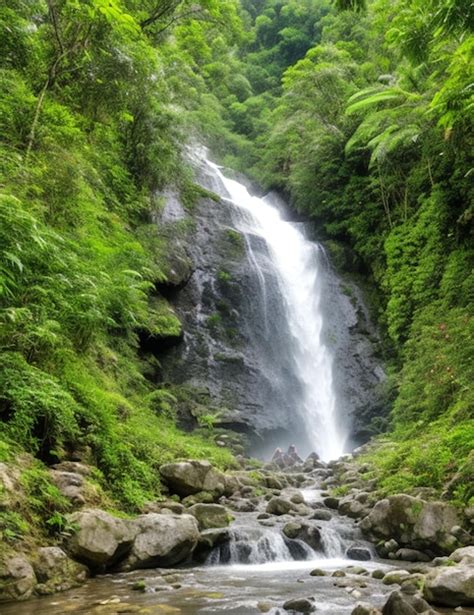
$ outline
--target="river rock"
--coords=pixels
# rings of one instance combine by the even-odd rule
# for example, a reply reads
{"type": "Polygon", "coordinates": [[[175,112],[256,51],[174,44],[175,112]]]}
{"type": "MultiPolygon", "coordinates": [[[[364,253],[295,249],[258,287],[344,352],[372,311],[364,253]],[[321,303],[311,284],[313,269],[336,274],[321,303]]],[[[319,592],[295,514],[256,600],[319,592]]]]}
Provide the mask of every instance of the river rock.
{"type": "Polygon", "coordinates": [[[400,591],[396,591],[389,595],[388,600],[384,606],[382,610],[382,615],[417,615],[417,610],[412,606],[404,595],[400,591]]]}
{"type": "Polygon", "coordinates": [[[379,538],[394,538],[400,546],[423,550],[428,550],[440,555],[450,553],[458,540],[451,534],[452,527],[460,524],[459,512],[452,506],[443,502],[429,502],[404,494],[389,497],[378,502],[372,510],[362,521],[360,526],[365,533],[372,537],[379,538]]]}
{"type": "Polygon", "coordinates": [[[388,572],[383,576],[383,582],[385,585],[400,584],[404,581],[410,577],[410,573],[406,570],[392,570],[388,572]]]}
{"type": "Polygon", "coordinates": [[[289,500],[278,496],[276,496],[271,498],[267,505],[266,510],[267,513],[280,516],[297,510],[297,505],[289,500]]]}
{"type": "Polygon", "coordinates": [[[3,602],[18,600],[27,600],[31,595],[37,582],[33,568],[27,559],[22,555],[11,556],[3,555],[0,559],[0,603],[3,602]]]}
{"type": "Polygon", "coordinates": [[[257,506],[255,503],[248,499],[240,498],[232,498],[225,501],[226,505],[232,510],[238,512],[252,512],[256,510],[257,506]]]}
{"type": "Polygon", "coordinates": [[[86,565],[94,571],[103,571],[115,563],[129,551],[135,536],[134,530],[128,521],[117,518],[102,510],[96,509],[89,509],[76,512],[68,516],[69,523],[76,526],[76,530],[66,543],[66,550],[73,558],[86,565]]]}
{"type": "Polygon", "coordinates": [[[351,615],[381,615],[381,611],[377,608],[369,604],[365,603],[360,603],[352,610],[351,615]]]}
{"type": "Polygon", "coordinates": [[[339,506],[339,500],[338,498],[329,496],[330,497],[326,497],[323,501],[326,507],[331,508],[329,509],[337,510],[339,506]]]}
{"type": "Polygon", "coordinates": [[[39,549],[32,563],[33,567],[38,583],[35,589],[35,592],[42,595],[46,595],[68,590],[81,585],[85,582],[89,575],[89,571],[87,567],[69,558],[61,548],[57,547],[44,547],[39,549]]]}
{"type": "Polygon", "coordinates": [[[147,514],[138,517],[131,522],[135,536],[130,552],[117,569],[122,571],[129,570],[173,566],[188,558],[192,553],[199,539],[198,523],[195,517],[187,514],[177,515],[147,514]]]}
{"type": "Polygon", "coordinates": [[[474,566],[468,563],[462,562],[455,566],[439,567],[434,569],[426,576],[424,588],[424,595],[428,602],[439,605],[452,607],[465,606],[474,606],[474,566]]]}
{"type": "Polygon", "coordinates": [[[462,562],[469,565],[474,566],[474,546],[468,546],[470,547],[465,547],[458,549],[452,553],[449,557],[451,561],[458,563],[462,562]]]}
{"type": "Polygon", "coordinates": [[[346,555],[349,559],[353,560],[364,561],[368,561],[372,558],[370,550],[364,547],[356,545],[351,545],[347,550],[346,555]]]}
{"type": "Polygon", "coordinates": [[[216,547],[230,541],[231,535],[228,528],[217,528],[215,529],[211,529],[201,532],[199,539],[193,554],[193,559],[201,563],[203,563],[211,551],[216,547]]]}
{"type": "Polygon", "coordinates": [[[217,504],[196,504],[188,509],[188,513],[192,515],[197,519],[200,531],[214,528],[223,528],[228,526],[231,518],[225,507],[217,504]]]}
{"type": "Polygon", "coordinates": [[[311,515],[311,519],[318,520],[326,521],[330,521],[332,517],[332,513],[328,510],[321,509],[317,510],[311,515]]]}
{"type": "Polygon", "coordinates": [[[290,611],[298,613],[313,613],[316,609],[313,598],[299,598],[289,600],[284,603],[283,607],[286,611],[290,611]]]}
{"type": "Polygon", "coordinates": [[[396,559],[411,562],[427,562],[432,559],[426,554],[420,551],[413,549],[403,548],[397,550],[395,554],[396,559]]]}
{"type": "Polygon", "coordinates": [[[321,547],[321,534],[319,529],[316,525],[309,523],[290,522],[284,526],[283,533],[289,538],[303,541],[315,550],[319,550],[321,547]]]}
{"type": "Polygon", "coordinates": [[[171,490],[183,497],[192,495],[202,492],[208,492],[213,494],[217,497],[223,495],[226,489],[226,478],[224,474],[216,470],[209,461],[191,460],[189,461],[165,464],[160,467],[160,474],[171,490]]]}

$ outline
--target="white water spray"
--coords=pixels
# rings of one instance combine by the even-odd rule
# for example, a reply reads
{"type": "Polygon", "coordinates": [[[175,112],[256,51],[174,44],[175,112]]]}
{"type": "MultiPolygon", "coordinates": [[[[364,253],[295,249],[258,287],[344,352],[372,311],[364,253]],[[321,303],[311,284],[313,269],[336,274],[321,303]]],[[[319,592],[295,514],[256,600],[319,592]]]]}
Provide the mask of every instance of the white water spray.
{"type": "MultiPolygon", "coordinates": [[[[328,461],[342,456],[348,432],[337,413],[337,403],[333,379],[333,358],[322,337],[323,319],[321,307],[322,284],[321,279],[320,246],[306,239],[298,226],[283,219],[271,196],[262,199],[251,195],[243,184],[224,176],[217,165],[207,161],[208,165],[220,179],[233,203],[242,213],[237,229],[245,235],[259,235],[267,245],[285,306],[291,335],[286,346],[294,362],[296,375],[301,384],[302,399],[295,400],[295,411],[299,412],[307,431],[308,439],[323,460],[328,461]]],[[[260,267],[254,257],[255,266],[260,267]]],[[[260,275],[263,285],[265,277],[260,275]]]]}

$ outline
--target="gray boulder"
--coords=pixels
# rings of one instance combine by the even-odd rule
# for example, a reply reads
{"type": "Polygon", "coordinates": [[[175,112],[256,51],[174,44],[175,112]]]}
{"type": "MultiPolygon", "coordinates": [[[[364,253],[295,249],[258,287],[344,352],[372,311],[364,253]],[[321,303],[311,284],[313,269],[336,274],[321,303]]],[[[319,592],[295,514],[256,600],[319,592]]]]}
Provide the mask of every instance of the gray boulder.
{"type": "Polygon", "coordinates": [[[280,516],[297,510],[298,505],[294,503],[289,500],[282,497],[275,496],[271,498],[267,505],[266,510],[267,513],[280,516]]]}
{"type": "Polygon", "coordinates": [[[399,591],[395,591],[389,596],[388,600],[384,606],[382,610],[382,615],[417,615],[417,610],[413,607],[405,596],[399,591]]]}
{"type": "Polygon", "coordinates": [[[427,562],[432,559],[426,554],[420,551],[413,549],[406,548],[402,548],[397,550],[395,554],[395,559],[411,562],[427,562]]]}
{"type": "Polygon", "coordinates": [[[149,514],[139,516],[131,522],[135,537],[130,552],[117,568],[122,571],[129,570],[173,566],[188,558],[192,553],[199,539],[198,521],[192,515],[184,514],[180,515],[166,514],[149,514]]]}
{"type": "Polygon", "coordinates": [[[464,606],[474,606],[474,566],[463,562],[455,566],[439,567],[434,569],[426,576],[424,588],[424,595],[428,602],[438,605],[453,607],[464,606]]]}
{"type": "Polygon", "coordinates": [[[216,470],[209,461],[190,460],[188,461],[166,464],[160,467],[160,474],[171,490],[182,497],[193,495],[202,492],[208,492],[213,494],[217,497],[223,495],[229,485],[224,474],[216,470]]]}
{"type": "Polygon", "coordinates": [[[400,546],[423,550],[428,550],[439,555],[450,553],[457,544],[457,540],[451,533],[452,528],[460,524],[459,512],[452,506],[443,502],[429,502],[403,494],[388,497],[378,502],[368,515],[362,521],[360,526],[365,533],[373,538],[394,538],[400,546]]]}
{"type": "Polygon", "coordinates": [[[331,508],[329,509],[337,510],[339,506],[339,499],[335,497],[329,496],[330,497],[326,497],[323,501],[326,507],[331,508]]]}
{"type": "Polygon", "coordinates": [[[37,582],[34,571],[31,565],[23,555],[11,556],[4,555],[0,559],[0,603],[3,602],[28,599],[31,595],[37,582]]]}
{"type": "Polygon", "coordinates": [[[311,515],[311,519],[318,520],[326,521],[330,521],[333,515],[332,514],[329,510],[320,509],[316,511],[311,515]]]}
{"type": "Polygon", "coordinates": [[[316,611],[313,598],[299,598],[297,599],[292,599],[285,602],[283,606],[283,610],[299,613],[310,613],[316,611]]]}
{"type": "Polygon", "coordinates": [[[316,525],[309,523],[291,522],[284,525],[283,532],[287,538],[301,540],[315,550],[319,550],[322,546],[320,529],[316,525]]]}
{"type": "Polygon", "coordinates": [[[346,554],[348,558],[352,560],[363,561],[368,561],[372,559],[371,551],[367,548],[356,545],[351,545],[347,550],[346,554]]]}
{"type": "Polygon", "coordinates": [[[462,562],[469,565],[474,566],[474,546],[468,546],[470,547],[465,547],[458,549],[452,553],[449,557],[450,560],[458,563],[462,562]]]}
{"type": "Polygon", "coordinates": [[[360,603],[352,610],[351,615],[381,615],[381,611],[377,608],[369,604],[365,603],[360,603]]]}
{"type": "Polygon", "coordinates": [[[231,518],[225,507],[217,504],[196,504],[190,507],[187,512],[196,518],[198,522],[199,528],[201,531],[213,528],[224,528],[228,526],[231,518]]]}
{"type": "Polygon", "coordinates": [[[86,565],[93,571],[102,571],[113,565],[129,551],[135,536],[135,532],[128,521],[117,518],[100,509],[89,509],[74,513],[68,516],[68,521],[77,528],[73,534],[67,541],[65,545],[67,551],[73,558],[86,565]]]}
{"type": "Polygon", "coordinates": [[[39,549],[32,563],[33,567],[38,583],[35,589],[35,592],[42,595],[46,595],[68,590],[81,585],[85,582],[89,575],[89,571],[87,567],[69,558],[63,550],[58,547],[44,547],[39,549]]]}

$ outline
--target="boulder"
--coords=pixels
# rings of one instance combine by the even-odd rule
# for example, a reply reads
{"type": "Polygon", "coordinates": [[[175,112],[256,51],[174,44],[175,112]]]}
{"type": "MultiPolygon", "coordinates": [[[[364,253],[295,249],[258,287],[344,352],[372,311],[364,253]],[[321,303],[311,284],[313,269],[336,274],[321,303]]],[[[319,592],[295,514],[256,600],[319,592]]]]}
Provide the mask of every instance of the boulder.
{"type": "Polygon", "coordinates": [[[403,581],[407,580],[412,575],[406,570],[391,570],[383,576],[383,583],[386,585],[398,584],[401,585],[403,581]]]}
{"type": "Polygon", "coordinates": [[[31,595],[37,582],[33,568],[27,559],[21,555],[12,556],[3,555],[0,560],[0,603],[3,602],[18,600],[27,600],[31,595]]]}
{"type": "Polygon", "coordinates": [[[190,507],[187,512],[192,515],[197,519],[199,528],[201,531],[213,528],[223,528],[228,526],[231,518],[225,507],[217,504],[196,504],[190,507]]]}
{"type": "Polygon", "coordinates": [[[310,613],[315,611],[316,609],[313,598],[300,598],[296,599],[292,599],[287,601],[283,604],[283,610],[299,613],[310,613]]]}
{"type": "Polygon", "coordinates": [[[297,510],[298,506],[294,503],[289,500],[278,496],[276,496],[271,498],[267,505],[266,510],[267,513],[280,516],[297,510]]]}
{"type": "Polygon", "coordinates": [[[35,589],[35,592],[42,595],[46,595],[68,590],[81,585],[85,582],[89,575],[89,571],[87,567],[69,558],[61,548],[57,547],[44,547],[39,549],[32,563],[33,567],[38,583],[35,589]]]}
{"type": "Polygon", "coordinates": [[[368,561],[372,559],[371,551],[367,548],[356,545],[351,545],[347,550],[346,555],[349,559],[353,560],[364,561],[368,561]]]}
{"type": "Polygon", "coordinates": [[[193,560],[203,563],[211,551],[216,547],[230,541],[231,535],[229,529],[225,528],[218,528],[216,529],[211,529],[201,532],[199,539],[193,554],[193,560]]]}
{"type": "Polygon", "coordinates": [[[358,518],[365,515],[367,511],[367,507],[362,503],[358,501],[351,497],[341,499],[338,509],[340,514],[347,516],[351,518],[358,518]]]}
{"type": "Polygon", "coordinates": [[[255,503],[247,499],[241,498],[232,499],[226,500],[226,505],[232,510],[238,512],[251,512],[255,511],[257,507],[255,503]]]}
{"type": "Polygon", "coordinates": [[[394,591],[396,592],[391,593],[387,601],[382,610],[382,615],[417,615],[417,610],[413,607],[405,596],[399,591],[394,591]]]}
{"type": "Polygon", "coordinates": [[[397,550],[395,554],[396,559],[411,562],[427,562],[432,559],[426,554],[420,551],[413,549],[406,548],[402,548],[397,550]]]}
{"type": "Polygon", "coordinates": [[[118,569],[122,571],[129,570],[173,566],[188,558],[192,553],[199,539],[198,523],[194,516],[186,514],[179,515],[157,514],[140,515],[131,522],[135,537],[130,551],[126,558],[120,563],[118,569]]]}
{"type": "Polygon", "coordinates": [[[331,508],[329,509],[337,510],[339,506],[339,499],[335,497],[326,497],[323,501],[326,507],[331,508]]]}
{"type": "Polygon", "coordinates": [[[77,528],[71,537],[66,542],[66,550],[73,558],[86,565],[93,571],[102,571],[113,565],[129,551],[135,536],[134,530],[129,521],[117,518],[106,512],[99,509],[89,509],[79,511],[68,516],[69,523],[77,528]]]}
{"type": "Polygon", "coordinates": [[[360,603],[352,610],[351,615],[381,615],[381,611],[375,607],[369,604],[365,603],[360,603]]]}
{"type": "Polygon", "coordinates": [[[452,561],[458,563],[462,562],[469,565],[474,566],[474,546],[470,546],[468,547],[464,547],[456,550],[448,557],[452,561]]]}
{"type": "Polygon", "coordinates": [[[378,502],[368,515],[363,519],[360,525],[363,531],[371,537],[385,539],[394,538],[400,546],[421,550],[427,550],[439,555],[450,553],[458,541],[451,533],[452,528],[460,524],[459,512],[452,506],[443,502],[429,502],[403,494],[388,497],[378,502]]]}
{"type": "Polygon", "coordinates": [[[321,538],[321,534],[318,527],[316,525],[309,523],[291,522],[284,525],[283,532],[287,538],[300,540],[309,545],[312,549],[317,550],[321,549],[322,545],[321,538]]]}
{"type": "Polygon", "coordinates": [[[327,521],[331,520],[332,516],[332,514],[329,510],[320,509],[316,511],[311,515],[311,519],[318,520],[327,521]]]}
{"type": "Polygon", "coordinates": [[[466,606],[474,606],[474,565],[463,562],[455,566],[438,567],[429,572],[425,580],[424,591],[424,595],[428,602],[438,605],[451,607],[466,606]]]}
{"type": "Polygon", "coordinates": [[[217,497],[223,495],[226,490],[226,478],[224,474],[216,470],[209,461],[191,460],[189,461],[166,464],[160,467],[160,473],[163,479],[171,490],[182,497],[196,494],[200,492],[208,492],[213,494],[217,497]]]}

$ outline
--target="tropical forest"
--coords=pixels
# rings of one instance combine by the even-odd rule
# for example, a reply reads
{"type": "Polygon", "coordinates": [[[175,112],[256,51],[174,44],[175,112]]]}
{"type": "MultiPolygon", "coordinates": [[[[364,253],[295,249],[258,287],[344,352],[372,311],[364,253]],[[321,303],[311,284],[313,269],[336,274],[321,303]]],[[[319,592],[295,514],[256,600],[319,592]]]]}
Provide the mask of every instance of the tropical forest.
{"type": "Polygon", "coordinates": [[[0,5],[0,614],[5,615],[119,614],[172,615],[324,613],[331,615],[474,614],[474,3],[470,0],[1,0],[0,5]]]}

